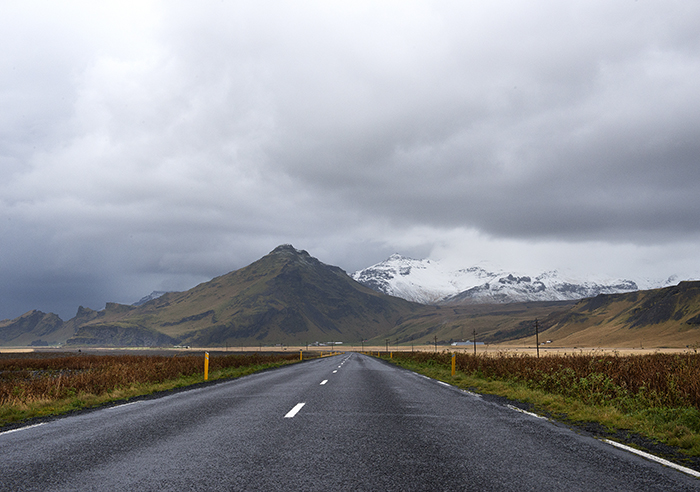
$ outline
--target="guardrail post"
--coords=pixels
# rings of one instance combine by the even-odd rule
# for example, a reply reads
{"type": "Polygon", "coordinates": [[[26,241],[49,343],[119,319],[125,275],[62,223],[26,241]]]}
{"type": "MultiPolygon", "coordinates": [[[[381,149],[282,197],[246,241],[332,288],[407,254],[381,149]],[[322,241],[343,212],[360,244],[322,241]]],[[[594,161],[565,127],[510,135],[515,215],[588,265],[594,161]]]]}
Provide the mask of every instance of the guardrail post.
{"type": "Polygon", "coordinates": [[[209,356],[208,352],[205,352],[204,367],[204,379],[205,381],[208,380],[209,360],[209,356]]]}

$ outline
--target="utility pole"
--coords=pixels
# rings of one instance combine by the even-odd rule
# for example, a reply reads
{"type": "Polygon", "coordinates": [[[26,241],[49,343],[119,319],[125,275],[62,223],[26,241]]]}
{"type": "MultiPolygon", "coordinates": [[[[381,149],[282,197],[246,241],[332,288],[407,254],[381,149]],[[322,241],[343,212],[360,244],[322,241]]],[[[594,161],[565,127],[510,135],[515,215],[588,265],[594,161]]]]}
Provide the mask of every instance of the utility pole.
{"type": "Polygon", "coordinates": [[[387,354],[389,352],[388,349],[389,340],[388,338],[385,340],[386,344],[386,350],[387,354]]]}
{"type": "Polygon", "coordinates": [[[476,331],[474,327],[473,334],[473,344],[474,354],[476,357],[476,331]]]}
{"type": "Polygon", "coordinates": [[[537,351],[536,349],[537,354],[537,358],[539,358],[539,346],[538,323],[538,319],[536,319],[535,322],[536,337],[536,341],[537,351]]]}
{"type": "Polygon", "coordinates": [[[361,340],[362,347],[362,351],[364,354],[364,339],[361,340]]]}
{"type": "Polygon", "coordinates": [[[437,351],[437,336],[435,335],[434,337],[435,351],[436,353],[437,351]]]}

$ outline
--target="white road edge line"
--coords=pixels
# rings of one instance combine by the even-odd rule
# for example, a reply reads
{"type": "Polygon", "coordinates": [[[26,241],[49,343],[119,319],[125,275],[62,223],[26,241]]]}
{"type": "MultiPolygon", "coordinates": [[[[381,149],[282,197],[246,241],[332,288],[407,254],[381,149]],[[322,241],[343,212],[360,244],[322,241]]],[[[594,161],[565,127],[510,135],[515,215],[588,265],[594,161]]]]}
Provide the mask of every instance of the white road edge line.
{"type": "Polygon", "coordinates": [[[442,384],[442,385],[450,387],[451,385],[445,382],[437,380],[439,381],[436,381],[440,384],[442,384]]]}
{"type": "Polygon", "coordinates": [[[674,463],[664,459],[626,445],[607,439],[600,439],[604,442],[611,445],[646,458],[672,468],[700,479],[700,472],[691,469],[674,463]]]}
{"type": "Polygon", "coordinates": [[[137,403],[139,403],[139,401],[134,401],[136,402],[131,402],[122,404],[107,408],[107,410],[113,410],[121,408],[126,406],[133,405],[137,403]]]}
{"type": "Polygon", "coordinates": [[[293,407],[284,417],[285,418],[293,418],[301,409],[305,404],[306,403],[299,403],[293,407]]]}
{"type": "Polygon", "coordinates": [[[45,424],[45,422],[41,423],[40,423],[24,427],[9,430],[1,432],[0,431],[0,436],[2,435],[34,428],[45,424]]]}
{"type": "Polygon", "coordinates": [[[324,380],[319,384],[321,385],[325,385],[328,381],[329,380],[324,380]]]}
{"type": "Polygon", "coordinates": [[[509,404],[505,406],[512,410],[540,419],[549,420],[548,418],[528,411],[519,408],[509,404]]]}

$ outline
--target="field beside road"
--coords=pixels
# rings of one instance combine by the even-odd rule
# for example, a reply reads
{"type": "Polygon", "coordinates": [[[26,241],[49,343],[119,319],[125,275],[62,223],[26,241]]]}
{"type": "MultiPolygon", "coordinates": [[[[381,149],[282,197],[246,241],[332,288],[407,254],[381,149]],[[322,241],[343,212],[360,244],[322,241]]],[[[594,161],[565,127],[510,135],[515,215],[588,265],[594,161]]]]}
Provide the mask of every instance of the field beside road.
{"type": "MultiPolygon", "coordinates": [[[[116,401],[203,382],[204,362],[204,352],[186,354],[160,355],[163,351],[147,354],[124,353],[105,355],[78,352],[64,353],[52,351],[0,354],[0,427],[33,418],[59,414],[116,401]]],[[[265,369],[291,363],[299,360],[299,353],[258,353],[240,354],[212,353],[210,357],[208,379],[235,378],[265,369]]]]}

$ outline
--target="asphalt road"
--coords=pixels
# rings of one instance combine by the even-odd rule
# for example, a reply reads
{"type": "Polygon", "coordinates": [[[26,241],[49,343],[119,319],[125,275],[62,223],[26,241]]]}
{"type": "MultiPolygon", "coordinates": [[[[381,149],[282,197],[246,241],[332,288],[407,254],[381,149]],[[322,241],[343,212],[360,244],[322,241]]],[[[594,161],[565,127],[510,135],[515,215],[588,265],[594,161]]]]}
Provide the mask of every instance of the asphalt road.
{"type": "Polygon", "coordinates": [[[700,490],[700,480],[540,418],[517,411],[363,355],[349,354],[314,360],[210,386],[53,420],[43,424],[0,434],[0,490],[81,490],[127,491],[168,490],[467,490],[560,491],[591,490],[667,491],[700,490]]]}

